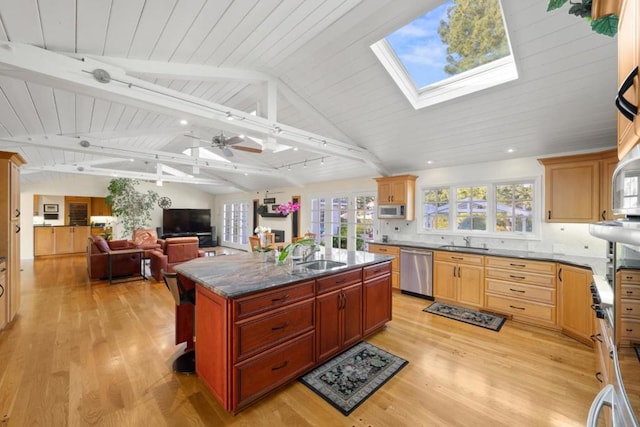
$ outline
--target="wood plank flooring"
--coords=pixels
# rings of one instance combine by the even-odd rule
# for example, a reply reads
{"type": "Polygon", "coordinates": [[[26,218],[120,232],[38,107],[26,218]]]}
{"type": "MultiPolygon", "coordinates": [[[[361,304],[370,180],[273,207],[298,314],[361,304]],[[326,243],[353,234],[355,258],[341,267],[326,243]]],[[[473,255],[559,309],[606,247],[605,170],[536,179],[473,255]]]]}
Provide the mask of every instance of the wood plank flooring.
{"type": "Polygon", "coordinates": [[[590,404],[598,389],[594,376],[595,363],[592,349],[557,333],[507,322],[498,333],[422,312],[429,301],[394,293],[392,323],[367,341],[408,360],[409,364],[348,417],[344,416],[299,382],[284,387],[234,417],[221,408],[195,375],[182,375],[171,372],[171,361],[183,348],[174,345],[174,306],[170,293],[161,282],[139,280],[110,286],[105,282],[89,282],[86,278],[86,263],[84,255],[22,262],[22,304],[18,318],[0,333],[0,424],[10,426],[422,426],[584,426],[590,404]]]}

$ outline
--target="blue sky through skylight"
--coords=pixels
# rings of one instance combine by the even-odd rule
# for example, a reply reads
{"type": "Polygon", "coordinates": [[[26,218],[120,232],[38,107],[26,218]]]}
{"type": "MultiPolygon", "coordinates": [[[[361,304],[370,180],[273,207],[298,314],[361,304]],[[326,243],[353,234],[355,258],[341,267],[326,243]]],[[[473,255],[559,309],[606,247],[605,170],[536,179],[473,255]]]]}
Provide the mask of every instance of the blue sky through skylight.
{"type": "Polygon", "coordinates": [[[441,5],[387,36],[386,39],[413,80],[417,89],[450,77],[443,69],[446,64],[447,46],[443,44],[437,31],[441,20],[448,20],[446,12],[448,7],[454,4],[449,0],[441,5]]]}

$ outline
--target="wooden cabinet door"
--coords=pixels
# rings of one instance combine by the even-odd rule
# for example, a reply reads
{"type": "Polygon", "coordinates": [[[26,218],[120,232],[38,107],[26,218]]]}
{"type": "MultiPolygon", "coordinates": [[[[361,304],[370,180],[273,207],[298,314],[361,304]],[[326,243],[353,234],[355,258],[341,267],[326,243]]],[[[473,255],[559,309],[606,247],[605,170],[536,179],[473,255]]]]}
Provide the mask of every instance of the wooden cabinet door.
{"type": "Polygon", "coordinates": [[[455,273],[457,270],[457,265],[453,263],[441,261],[436,261],[434,264],[434,297],[437,299],[444,299],[450,301],[456,301],[456,277],[455,273]]]}
{"type": "Polygon", "coordinates": [[[595,221],[599,219],[600,185],[599,161],[594,160],[549,165],[545,166],[545,221],[550,222],[582,222],[586,223],[595,221]]]}
{"type": "Polygon", "coordinates": [[[55,252],[55,229],[52,227],[34,227],[34,256],[40,256],[53,255],[55,252]]]}
{"type": "Polygon", "coordinates": [[[558,283],[559,289],[559,319],[562,332],[592,347],[593,343],[590,337],[593,333],[592,314],[591,306],[592,300],[590,289],[592,278],[590,269],[562,265],[558,275],[559,279],[558,283]]]}
{"type": "Polygon", "coordinates": [[[7,270],[6,262],[2,261],[4,262],[0,262],[0,330],[7,324],[9,317],[7,311],[9,307],[7,300],[9,296],[8,290],[8,286],[6,274],[7,270]]]}
{"type": "MultiPolygon", "coordinates": [[[[634,68],[640,64],[640,42],[638,34],[638,30],[640,26],[640,6],[637,1],[628,1],[623,2],[622,9],[619,17],[618,46],[618,87],[621,87],[634,68]]],[[[640,133],[640,119],[630,120],[618,111],[617,116],[618,144],[618,156],[621,160],[638,142],[640,133]]],[[[633,77],[633,86],[624,94],[624,98],[630,103],[637,106],[639,98],[638,93],[640,87],[639,76],[633,77]]]]}
{"type": "Polygon", "coordinates": [[[467,305],[471,305],[479,307],[483,306],[484,284],[484,268],[470,265],[458,264],[457,301],[467,305]]]}
{"type": "Polygon", "coordinates": [[[85,251],[87,247],[89,234],[90,234],[90,226],[78,226],[76,227],[72,227],[73,253],[80,253],[85,251]]]}
{"type": "Polygon", "coordinates": [[[365,336],[381,327],[387,322],[391,320],[391,276],[387,274],[364,282],[363,289],[364,328],[363,333],[365,336]]]}
{"type": "Polygon", "coordinates": [[[98,197],[91,197],[91,216],[111,216],[112,212],[111,211],[111,206],[106,203],[106,198],[98,197]]]}
{"type": "Polygon", "coordinates": [[[72,227],[54,227],[55,245],[55,254],[64,254],[73,253],[73,242],[72,227]]]}
{"type": "Polygon", "coordinates": [[[378,204],[390,204],[392,199],[392,187],[390,182],[378,182],[378,204]]]}
{"type": "Polygon", "coordinates": [[[342,298],[343,300],[341,314],[342,341],[341,346],[344,347],[349,346],[359,341],[363,335],[363,329],[362,324],[363,320],[362,291],[362,283],[358,283],[342,289],[342,298]]]}
{"type": "Polygon", "coordinates": [[[342,290],[337,290],[316,297],[316,317],[317,361],[323,360],[336,353],[340,350],[342,341],[340,322],[340,312],[342,301],[342,290]]]}

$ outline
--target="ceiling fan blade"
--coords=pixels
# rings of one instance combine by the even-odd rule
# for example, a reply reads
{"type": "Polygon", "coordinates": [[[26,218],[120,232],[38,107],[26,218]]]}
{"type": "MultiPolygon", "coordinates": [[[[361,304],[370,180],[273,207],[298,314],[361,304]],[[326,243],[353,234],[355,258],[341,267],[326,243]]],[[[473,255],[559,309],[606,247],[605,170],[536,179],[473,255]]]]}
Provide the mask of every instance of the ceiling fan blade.
{"type": "Polygon", "coordinates": [[[258,153],[256,154],[262,153],[262,149],[258,148],[249,147],[243,146],[233,146],[232,148],[236,150],[238,150],[253,153],[258,153]]]}
{"type": "Polygon", "coordinates": [[[232,157],[234,156],[233,153],[228,147],[224,146],[220,146],[220,148],[225,156],[228,157],[232,157]]]}
{"type": "Polygon", "coordinates": [[[234,145],[245,141],[243,137],[237,136],[233,136],[224,140],[224,145],[234,145]]]}

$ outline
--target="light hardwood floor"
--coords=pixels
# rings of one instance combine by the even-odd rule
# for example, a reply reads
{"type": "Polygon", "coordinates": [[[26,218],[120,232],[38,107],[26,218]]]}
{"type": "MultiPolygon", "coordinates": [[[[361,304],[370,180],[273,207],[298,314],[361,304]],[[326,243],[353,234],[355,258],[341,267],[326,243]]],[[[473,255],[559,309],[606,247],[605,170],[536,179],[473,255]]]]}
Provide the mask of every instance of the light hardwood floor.
{"type": "Polygon", "coordinates": [[[112,426],[415,426],[584,426],[590,403],[598,389],[594,377],[594,357],[591,349],[561,334],[507,322],[499,333],[421,312],[430,302],[394,293],[392,323],[368,341],[408,360],[409,364],[348,417],[344,416],[299,382],[288,385],[234,417],[219,406],[195,375],[187,376],[171,372],[171,360],[182,348],[174,346],[174,306],[170,293],[161,282],[137,281],[109,286],[104,282],[89,283],[86,277],[84,256],[23,261],[22,305],[18,318],[0,334],[0,424],[11,426],[76,426],[89,425],[112,426]]]}

